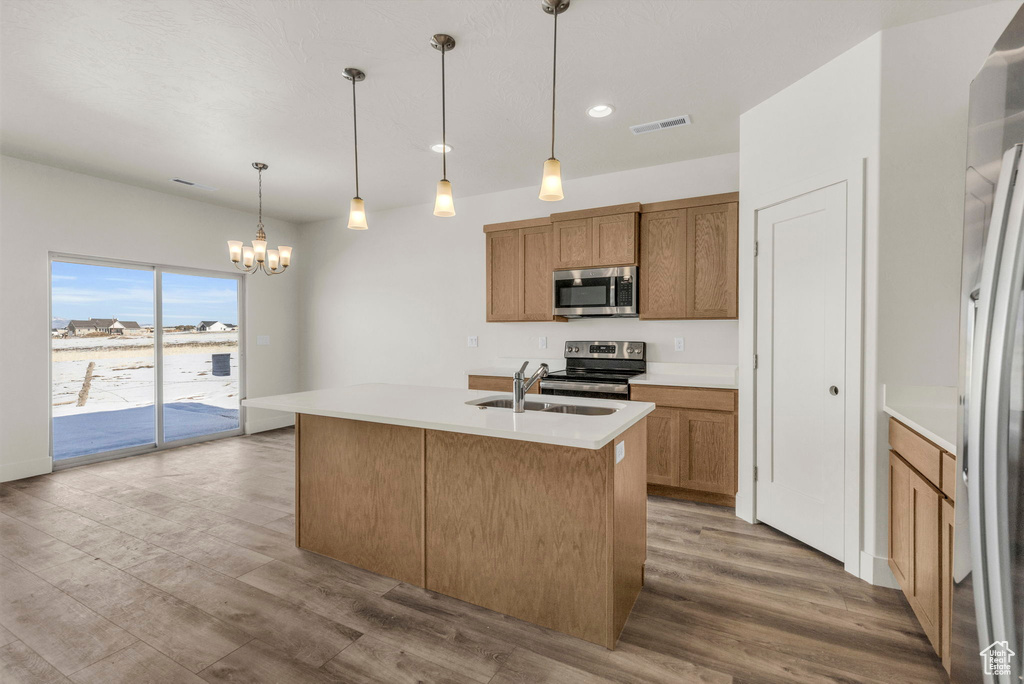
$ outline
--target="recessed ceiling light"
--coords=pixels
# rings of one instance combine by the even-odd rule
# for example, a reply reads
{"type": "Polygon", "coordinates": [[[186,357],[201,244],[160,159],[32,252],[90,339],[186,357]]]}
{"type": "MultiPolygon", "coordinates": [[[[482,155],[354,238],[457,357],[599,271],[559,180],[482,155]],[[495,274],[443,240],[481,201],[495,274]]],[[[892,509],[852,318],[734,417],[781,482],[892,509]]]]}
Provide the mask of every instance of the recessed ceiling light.
{"type": "Polygon", "coordinates": [[[614,108],[612,105],[600,104],[592,107],[587,110],[588,115],[593,118],[603,118],[610,115],[614,112],[614,108]]]}
{"type": "Polygon", "coordinates": [[[445,145],[438,143],[431,146],[431,150],[437,153],[443,153],[441,152],[447,153],[452,151],[452,147],[449,145],[445,145]]]}

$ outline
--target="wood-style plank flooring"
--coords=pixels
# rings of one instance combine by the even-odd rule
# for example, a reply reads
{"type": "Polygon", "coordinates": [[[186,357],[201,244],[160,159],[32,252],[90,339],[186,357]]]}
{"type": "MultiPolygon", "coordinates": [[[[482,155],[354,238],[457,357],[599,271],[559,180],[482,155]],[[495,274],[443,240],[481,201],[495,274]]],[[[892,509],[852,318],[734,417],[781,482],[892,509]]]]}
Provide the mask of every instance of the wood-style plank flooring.
{"type": "Polygon", "coordinates": [[[614,651],[300,550],[293,545],[293,453],[290,429],[65,470],[0,486],[0,682],[19,682],[409,682],[572,684],[598,682],[941,682],[946,677],[900,592],[872,587],[846,574],[840,564],[765,526],[742,523],[727,509],[651,497],[646,585],[614,651]]]}

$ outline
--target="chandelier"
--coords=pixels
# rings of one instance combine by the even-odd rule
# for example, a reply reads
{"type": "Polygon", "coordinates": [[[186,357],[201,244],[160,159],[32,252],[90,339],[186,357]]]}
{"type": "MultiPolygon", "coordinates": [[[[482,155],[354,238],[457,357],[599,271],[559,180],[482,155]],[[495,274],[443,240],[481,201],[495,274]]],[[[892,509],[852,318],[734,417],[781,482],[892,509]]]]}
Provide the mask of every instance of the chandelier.
{"type": "Polygon", "coordinates": [[[258,171],[259,181],[259,216],[256,236],[251,245],[243,246],[242,241],[228,241],[229,256],[231,261],[238,270],[251,274],[255,273],[261,270],[267,275],[282,274],[290,264],[292,248],[288,246],[280,246],[276,249],[267,249],[267,243],[262,220],[262,172],[268,168],[267,163],[255,162],[251,165],[258,171]]]}

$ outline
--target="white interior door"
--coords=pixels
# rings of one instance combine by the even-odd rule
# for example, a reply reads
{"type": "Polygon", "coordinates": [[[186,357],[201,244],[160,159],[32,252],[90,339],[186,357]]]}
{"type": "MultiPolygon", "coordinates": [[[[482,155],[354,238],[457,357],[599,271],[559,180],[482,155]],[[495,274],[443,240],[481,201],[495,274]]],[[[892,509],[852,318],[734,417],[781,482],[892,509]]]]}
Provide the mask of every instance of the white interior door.
{"type": "Polygon", "coordinates": [[[758,519],[840,560],[844,560],[844,482],[846,322],[846,274],[847,190],[845,181],[804,194],[757,212],[757,477],[756,490],[758,519]]]}

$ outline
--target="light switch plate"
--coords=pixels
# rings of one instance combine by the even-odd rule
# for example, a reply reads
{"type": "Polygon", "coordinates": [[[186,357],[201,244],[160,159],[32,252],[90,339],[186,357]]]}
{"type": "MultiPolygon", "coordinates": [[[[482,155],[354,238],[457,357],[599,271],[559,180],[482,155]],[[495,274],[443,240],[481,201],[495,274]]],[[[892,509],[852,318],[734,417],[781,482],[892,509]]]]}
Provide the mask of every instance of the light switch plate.
{"type": "Polygon", "coordinates": [[[473,348],[478,347],[478,336],[468,336],[467,341],[467,346],[473,348]]]}
{"type": "Polygon", "coordinates": [[[674,340],[674,351],[679,352],[685,351],[684,338],[680,337],[676,337],[674,340]]]}
{"type": "Polygon", "coordinates": [[[547,337],[539,337],[538,340],[538,348],[541,349],[546,349],[547,347],[547,337]]]}
{"type": "Polygon", "coordinates": [[[614,449],[615,453],[615,464],[617,464],[624,460],[625,456],[625,441],[621,441],[616,444],[614,449]]]}
{"type": "Polygon", "coordinates": [[[270,346],[270,335],[258,335],[256,339],[256,344],[259,346],[270,346]]]}

